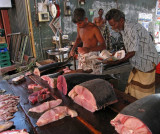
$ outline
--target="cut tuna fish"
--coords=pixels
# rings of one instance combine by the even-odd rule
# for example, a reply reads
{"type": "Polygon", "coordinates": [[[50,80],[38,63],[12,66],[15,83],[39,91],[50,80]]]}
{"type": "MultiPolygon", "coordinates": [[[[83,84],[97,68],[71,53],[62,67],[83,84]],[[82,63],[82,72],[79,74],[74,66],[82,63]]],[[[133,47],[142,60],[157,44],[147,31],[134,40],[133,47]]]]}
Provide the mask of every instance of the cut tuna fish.
{"type": "Polygon", "coordinates": [[[68,64],[72,59],[74,57],[72,57],[68,58],[65,62],[58,62],[45,65],[43,65],[39,67],[34,69],[34,74],[40,76],[46,74],[48,74],[52,72],[52,73],[57,71],[61,68],[63,67],[64,68],[66,66],[70,66],[73,64],[68,64]]]}
{"type": "Polygon", "coordinates": [[[69,93],[68,96],[72,98],[74,101],[76,103],[80,105],[86,109],[92,112],[96,112],[95,111],[100,109],[109,105],[117,102],[117,99],[113,88],[110,83],[105,80],[101,79],[95,79],[93,80],[87,81],[75,86],[69,93]]]}
{"type": "Polygon", "coordinates": [[[120,113],[120,114],[115,117],[111,122],[111,124],[116,127],[115,128],[117,132],[121,133],[125,130],[127,132],[137,133],[140,134],[137,132],[146,132],[142,134],[160,134],[160,127],[159,129],[160,123],[160,112],[159,108],[160,102],[160,94],[153,94],[138,100],[125,107],[120,113]],[[137,126],[138,122],[140,124],[139,127],[137,126]]]}
{"type": "Polygon", "coordinates": [[[38,84],[30,84],[29,86],[28,84],[28,89],[33,91],[34,92],[38,91],[44,88],[40,85],[38,84]]]}
{"type": "Polygon", "coordinates": [[[62,71],[52,74],[45,75],[41,76],[42,79],[46,81],[47,81],[51,88],[56,88],[57,86],[57,78],[58,76],[63,74],[64,72],[65,71],[62,71]]]}
{"type": "Polygon", "coordinates": [[[42,113],[46,111],[59,105],[62,101],[61,99],[57,99],[57,100],[48,101],[43,103],[43,104],[40,105],[29,109],[29,112],[40,113],[42,113]]]}
{"type": "Polygon", "coordinates": [[[47,88],[45,88],[39,91],[37,91],[31,94],[31,96],[30,94],[28,98],[31,103],[34,104],[37,102],[41,102],[45,100],[50,97],[50,93],[47,88]]]}
{"type": "Polygon", "coordinates": [[[38,120],[36,124],[38,125],[36,126],[42,126],[58,120],[63,118],[68,115],[73,115],[73,117],[77,116],[78,115],[76,111],[72,112],[74,111],[69,111],[69,112],[68,114],[68,109],[70,109],[65,106],[59,106],[57,107],[56,107],[45,112],[38,120]]]}
{"type": "Polygon", "coordinates": [[[28,89],[34,89],[35,86],[37,86],[37,84],[29,84],[28,87],[28,89]]]}
{"type": "Polygon", "coordinates": [[[120,134],[152,134],[150,130],[148,128],[143,122],[138,119],[134,117],[122,114],[118,114],[113,120],[110,121],[112,122],[110,122],[112,126],[114,126],[116,131],[120,134]]]}
{"type": "Polygon", "coordinates": [[[108,80],[112,79],[114,78],[109,75],[98,75],[92,74],[80,73],[76,73],[74,74],[66,74],[58,76],[57,82],[57,86],[58,90],[62,92],[64,95],[68,95],[67,94],[72,88],[78,84],[79,84],[86,81],[98,78],[108,80]]]}
{"type": "Polygon", "coordinates": [[[0,122],[0,132],[1,132],[8,129],[12,126],[13,126],[14,122],[12,121],[7,121],[5,122],[0,122]]]}
{"type": "Polygon", "coordinates": [[[20,75],[20,76],[13,78],[12,81],[14,84],[19,84],[24,81],[25,81],[25,79],[24,75],[20,75]]]}

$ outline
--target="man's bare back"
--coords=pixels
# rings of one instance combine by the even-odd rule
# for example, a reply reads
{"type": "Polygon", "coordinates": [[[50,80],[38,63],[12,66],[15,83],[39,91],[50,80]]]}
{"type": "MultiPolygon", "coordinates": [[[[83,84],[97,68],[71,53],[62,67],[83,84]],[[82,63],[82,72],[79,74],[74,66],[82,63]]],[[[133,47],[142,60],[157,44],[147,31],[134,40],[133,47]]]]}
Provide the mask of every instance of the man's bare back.
{"type": "MultiPolygon", "coordinates": [[[[87,27],[81,28],[79,28],[77,32],[79,32],[79,35],[81,39],[83,42],[83,47],[89,47],[87,48],[96,47],[98,44],[98,40],[96,36],[96,34],[100,34],[95,32],[98,32],[97,28],[94,24],[90,23],[89,23],[85,26],[87,27]]],[[[101,40],[103,39],[98,39],[101,40]]]]}

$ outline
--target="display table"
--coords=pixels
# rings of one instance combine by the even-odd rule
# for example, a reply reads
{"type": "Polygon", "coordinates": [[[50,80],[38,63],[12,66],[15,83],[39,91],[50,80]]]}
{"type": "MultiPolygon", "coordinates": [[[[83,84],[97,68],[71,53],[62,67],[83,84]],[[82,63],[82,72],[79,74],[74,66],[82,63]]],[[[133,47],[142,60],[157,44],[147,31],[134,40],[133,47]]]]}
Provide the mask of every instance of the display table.
{"type": "Polygon", "coordinates": [[[3,89],[7,89],[7,93],[10,93],[20,97],[19,111],[15,113],[15,118],[12,119],[15,123],[15,128],[18,129],[27,129],[27,131],[31,134],[53,134],[51,133],[60,134],[84,134],[99,133],[106,134],[104,133],[112,134],[116,134],[116,132],[110,123],[110,120],[114,118],[120,110],[130,103],[135,101],[136,99],[121,92],[117,90],[115,90],[119,102],[103,109],[95,112],[96,113],[92,113],[75,103],[67,96],[62,95],[57,89],[54,89],[50,88],[48,84],[39,77],[37,76],[32,75],[30,76],[25,76],[26,80],[22,83],[17,85],[11,84],[11,80],[7,81],[1,81],[0,84],[0,88],[3,89]],[[38,117],[29,115],[28,112],[29,108],[39,105],[38,103],[35,105],[31,105],[28,99],[29,94],[30,94],[27,88],[27,85],[35,83],[40,84],[40,85],[49,89],[51,93],[51,99],[57,99],[59,98],[63,100],[62,105],[66,106],[72,109],[77,111],[78,115],[78,117],[72,118],[68,116],[62,119],[51,123],[41,127],[38,127],[36,124],[38,117]],[[18,116],[18,113],[22,113],[20,114],[18,116]]]}

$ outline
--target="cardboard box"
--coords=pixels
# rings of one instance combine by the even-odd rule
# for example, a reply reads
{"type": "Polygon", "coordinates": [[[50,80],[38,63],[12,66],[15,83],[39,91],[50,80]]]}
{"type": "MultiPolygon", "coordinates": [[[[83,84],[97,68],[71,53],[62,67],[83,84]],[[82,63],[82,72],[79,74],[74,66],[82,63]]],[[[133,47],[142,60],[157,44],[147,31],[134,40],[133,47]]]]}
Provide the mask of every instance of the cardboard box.
{"type": "Polygon", "coordinates": [[[6,43],[6,41],[5,37],[0,37],[0,43],[6,43]]]}

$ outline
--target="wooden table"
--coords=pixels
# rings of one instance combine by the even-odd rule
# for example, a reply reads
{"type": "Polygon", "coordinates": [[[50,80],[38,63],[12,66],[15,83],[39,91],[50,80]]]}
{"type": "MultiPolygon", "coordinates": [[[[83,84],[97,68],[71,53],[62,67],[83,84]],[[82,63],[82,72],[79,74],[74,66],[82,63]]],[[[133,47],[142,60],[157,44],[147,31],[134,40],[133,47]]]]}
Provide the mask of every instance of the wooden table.
{"type": "Polygon", "coordinates": [[[47,83],[48,82],[43,81],[40,77],[32,75],[33,76],[28,77],[27,75],[26,80],[26,81],[18,85],[15,85],[10,82],[12,81],[1,81],[0,84],[0,88],[7,89],[7,93],[10,92],[15,95],[20,97],[20,104],[19,106],[21,110],[20,110],[14,115],[16,116],[13,120],[15,123],[15,127],[16,129],[20,128],[27,129],[27,130],[30,134],[34,133],[35,134],[54,134],[52,133],[59,134],[89,134],[94,133],[113,134],[117,134],[117,132],[113,129],[115,128],[111,126],[110,121],[112,119],[116,116],[119,111],[127,105],[136,100],[136,99],[127,95],[120,91],[116,90],[116,92],[119,102],[103,109],[95,112],[96,113],[92,113],[86,110],[82,107],[77,104],[74,103],[69,97],[62,94],[56,89],[51,89],[47,83]],[[29,107],[30,108],[40,104],[32,105],[30,104],[28,99],[29,93],[27,88],[28,84],[35,83],[35,82],[47,88],[51,91],[52,99],[56,99],[59,98],[63,100],[62,106],[63,105],[67,106],[72,109],[76,110],[78,113],[78,117],[72,118],[68,116],[62,119],[49,124],[41,127],[36,126],[36,123],[38,119],[38,117],[32,116],[28,114],[29,107]],[[22,113],[18,116],[17,115],[18,113],[22,113]],[[24,121],[21,120],[23,119],[24,121]]]}

